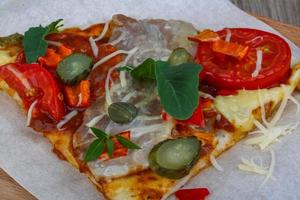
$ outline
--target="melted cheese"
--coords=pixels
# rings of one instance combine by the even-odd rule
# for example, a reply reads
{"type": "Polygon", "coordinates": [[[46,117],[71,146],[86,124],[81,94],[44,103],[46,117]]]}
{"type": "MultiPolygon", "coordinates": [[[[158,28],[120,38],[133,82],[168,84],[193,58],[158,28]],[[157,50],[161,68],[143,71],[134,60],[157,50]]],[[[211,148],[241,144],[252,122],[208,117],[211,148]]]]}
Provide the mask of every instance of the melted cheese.
{"type": "MultiPolygon", "coordinates": [[[[263,105],[272,102],[273,109],[283,98],[284,94],[284,89],[281,87],[276,87],[271,89],[251,90],[240,90],[237,95],[223,96],[217,96],[214,102],[215,108],[232,124],[240,131],[248,131],[252,129],[253,123],[255,119],[254,114],[253,116],[252,111],[256,109],[260,106],[259,94],[263,105]]],[[[290,87],[289,85],[285,87],[290,87]]]]}
{"type": "Polygon", "coordinates": [[[250,161],[244,158],[241,158],[242,163],[238,165],[238,167],[240,170],[250,172],[259,174],[264,175],[266,175],[268,172],[268,170],[260,165],[258,165],[254,162],[252,161],[254,160],[250,161]]]}
{"type": "Polygon", "coordinates": [[[64,117],[57,125],[58,126],[56,126],[59,131],[64,130],[63,127],[65,124],[66,124],[74,117],[78,114],[78,111],[74,110],[72,111],[66,115],[64,117]]]}
{"type": "Polygon", "coordinates": [[[221,172],[225,171],[223,169],[218,163],[216,159],[213,154],[209,154],[211,155],[209,156],[211,164],[219,171],[223,171],[221,172]]]}
{"type": "Polygon", "coordinates": [[[11,63],[15,62],[16,56],[11,56],[8,51],[2,50],[0,50],[0,66],[10,63],[11,63]]]}
{"type": "Polygon", "coordinates": [[[36,99],[30,106],[27,114],[27,120],[26,125],[29,126],[31,122],[32,117],[32,113],[34,108],[38,102],[36,99]]]}

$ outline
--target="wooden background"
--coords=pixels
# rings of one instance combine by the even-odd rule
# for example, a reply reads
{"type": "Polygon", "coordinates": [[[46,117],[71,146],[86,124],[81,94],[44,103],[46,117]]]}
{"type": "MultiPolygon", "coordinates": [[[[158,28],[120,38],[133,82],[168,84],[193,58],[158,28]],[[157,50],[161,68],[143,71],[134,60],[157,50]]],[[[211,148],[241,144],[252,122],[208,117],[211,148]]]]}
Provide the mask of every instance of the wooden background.
{"type": "Polygon", "coordinates": [[[296,26],[300,26],[300,0],[231,0],[232,2],[242,9],[250,13],[256,14],[257,15],[264,16],[283,22],[295,25],[296,26]]]}

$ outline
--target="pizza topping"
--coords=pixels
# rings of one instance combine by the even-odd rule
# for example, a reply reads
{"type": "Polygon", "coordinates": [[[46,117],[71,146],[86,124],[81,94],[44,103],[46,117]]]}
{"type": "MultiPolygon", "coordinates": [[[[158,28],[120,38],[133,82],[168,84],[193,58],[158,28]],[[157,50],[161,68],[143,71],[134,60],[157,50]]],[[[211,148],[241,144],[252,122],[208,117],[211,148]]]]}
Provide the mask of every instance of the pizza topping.
{"type": "Polygon", "coordinates": [[[124,123],[128,123],[132,121],[137,115],[137,108],[132,104],[124,102],[119,102],[115,103],[112,103],[108,108],[108,113],[111,120],[117,123],[123,124],[124,123]]]}
{"type": "Polygon", "coordinates": [[[262,68],[262,64],[263,54],[262,50],[257,50],[257,56],[256,67],[252,74],[252,77],[257,77],[260,72],[262,68]]]}
{"type": "Polygon", "coordinates": [[[206,188],[194,188],[192,189],[182,189],[175,192],[175,196],[179,199],[177,200],[205,200],[205,199],[210,193],[208,189],[206,188]]]}
{"type": "Polygon", "coordinates": [[[4,37],[0,37],[0,47],[5,47],[15,45],[21,43],[21,42],[23,39],[23,35],[22,35],[18,33],[14,33],[14,34],[4,37]]]}
{"type": "Polygon", "coordinates": [[[0,67],[0,77],[12,88],[17,92],[23,101],[26,111],[35,99],[39,102],[36,106],[34,110],[36,111],[34,117],[39,119],[44,118],[41,116],[45,116],[56,122],[60,121],[63,117],[65,113],[65,107],[63,101],[61,97],[61,92],[56,81],[50,72],[49,72],[44,68],[37,64],[11,64],[0,67]]]}
{"type": "Polygon", "coordinates": [[[38,102],[36,99],[30,106],[28,110],[27,117],[27,119],[26,126],[30,126],[31,121],[32,117],[33,110],[38,102]]]}
{"type": "Polygon", "coordinates": [[[230,29],[226,29],[226,34],[227,32],[225,39],[226,42],[230,42],[232,34],[231,33],[230,29]]]}
{"type": "Polygon", "coordinates": [[[64,96],[66,99],[67,104],[71,107],[83,108],[87,108],[90,104],[91,103],[90,96],[90,81],[88,80],[82,80],[80,83],[74,86],[65,85],[64,88],[64,96]]]}
{"type": "Polygon", "coordinates": [[[61,80],[66,84],[71,85],[73,85],[79,82],[83,79],[86,78],[89,73],[91,69],[92,63],[93,62],[92,58],[84,54],[76,53],[65,58],[59,63],[56,71],[61,80]]]}
{"type": "Polygon", "coordinates": [[[225,171],[223,169],[218,163],[216,159],[213,154],[210,154],[209,158],[211,163],[215,168],[216,169],[219,171],[225,171]]]}
{"type": "Polygon", "coordinates": [[[231,38],[230,42],[226,42],[225,39],[227,33],[226,29],[216,32],[220,38],[220,40],[209,42],[199,42],[196,57],[196,62],[203,65],[203,70],[201,74],[202,81],[207,84],[215,87],[218,89],[229,89],[234,90],[243,88],[248,89],[268,88],[286,81],[290,74],[291,51],[289,46],[285,40],[274,34],[258,30],[241,28],[231,28],[231,38]],[[252,74],[258,66],[262,66],[257,76],[252,76],[252,74]],[[262,59],[260,64],[260,53],[257,53],[258,49],[262,51],[264,59],[262,59]],[[254,39],[260,37],[260,40],[254,39]]]}
{"type": "Polygon", "coordinates": [[[46,53],[46,49],[47,51],[48,44],[45,39],[45,37],[49,34],[57,32],[60,27],[64,25],[61,24],[62,20],[61,18],[45,27],[40,26],[38,27],[32,27],[28,30],[25,33],[23,41],[23,45],[27,63],[34,63],[39,58],[37,57],[44,56],[46,53]]]}
{"type": "Polygon", "coordinates": [[[207,29],[206,29],[202,31],[197,34],[198,35],[193,36],[189,36],[188,38],[190,41],[199,42],[212,42],[220,40],[220,39],[219,35],[215,32],[211,30],[207,29]]]}
{"type": "Polygon", "coordinates": [[[199,80],[198,75],[202,66],[191,63],[185,63],[178,65],[172,65],[168,62],[160,61],[155,61],[151,59],[147,59],[147,60],[136,68],[126,68],[134,78],[137,77],[140,79],[153,79],[155,73],[155,79],[157,83],[157,87],[160,98],[160,102],[166,112],[175,118],[181,120],[185,120],[191,117],[193,113],[197,107],[199,102],[198,91],[199,80]],[[185,102],[189,102],[188,104],[185,102]]]}
{"type": "Polygon", "coordinates": [[[169,57],[168,62],[172,65],[177,65],[185,63],[194,63],[194,60],[192,56],[186,49],[180,47],[175,49],[174,49],[169,57]]]}
{"type": "Polygon", "coordinates": [[[247,46],[241,45],[231,42],[227,42],[222,40],[218,40],[218,41],[213,42],[212,46],[212,50],[215,52],[220,53],[224,55],[230,56],[239,59],[237,60],[241,60],[245,57],[249,50],[249,47],[247,46]]]}
{"type": "Polygon", "coordinates": [[[120,134],[113,136],[110,135],[106,133],[99,129],[95,128],[90,128],[97,138],[89,145],[88,149],[85,154],[84,159],[87,162],[92,161],[98,158],[102,153],[105,149],[110,158],[112,158],[115,149],[119,149],[120,145],[128,149],[140,149],[141,147],[127,139],[120,134]],[[117,141],[119,142],[116,145],[113,138],[117,141]]]}
{"type": "Polygon", "coordinates": [[[74,110],[72,111],[63,117],[63,119],[56,125],[58,126],[56,126],[59,131],[65,130],[63,129],[63,125],[64,126],[78,114],[78,111],[76,110],[74,110]]]}
{"type": "Polygon", "coordinates": [[[251,172],[263,175],[265,175],[269,172],[268,171],[265,167],[262,166],[262,162],[260,162],[260,165],[256,164],[253,159],[250,161],[244,158],[241,158],[242,163],[238,165],[238,168],[243,171],[251,172]]]}
{"type": "Polygon", "coordinates": [[[191,136],[191,137],[172,139],[165,140],[154,146],[149,154],[149,158],[150,168],[157,173],[162,176],[172,179],[179,179],[187,175],[195,163],[198,159],[200,155],[201,143],[196,137],[191,136]]]}
{"type": "Polygon", "coordinates": [[[56,69],[57,66],[60,61],[71,54],[72,54],[72,50],[68,48],[63,45],[60,45],[58,48],[58,50],[56,50],[52,48],[48,48],[46,52],[45,56],[41,57],[38,58],[39,63],[40,63],[44,66],[51,68],[56,69]]]}

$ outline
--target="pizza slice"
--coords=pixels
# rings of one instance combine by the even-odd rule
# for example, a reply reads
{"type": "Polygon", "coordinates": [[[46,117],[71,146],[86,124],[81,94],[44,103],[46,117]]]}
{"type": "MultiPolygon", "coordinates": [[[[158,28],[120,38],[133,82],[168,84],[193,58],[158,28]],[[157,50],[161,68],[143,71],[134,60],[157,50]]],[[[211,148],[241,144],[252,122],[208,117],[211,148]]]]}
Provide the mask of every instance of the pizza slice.
{"type": "MultiPolygon", "coordinates": [[[[17,34],[0,38],[0,88],[15,99],[24,110],[27,116],[27,125],[40,132],[53,144],[53,152],[87,175],[97,188],[108,199],[135,200],[154,199],[166,199],[202,170],[212,164],[217,167],[215,158],[242,139],[256,127],[261,128],[261,122],[266,124],[265,130],[275,128],[288,100],[296,101],[291,95],[297,86],[300,78],[299,65],[291,66],[291,51],[287,43],[279,36],[258,30],[230,28],[216,32],[209,30],[198,32],[192,24],[183,21],[152,19],[138,20],[121,15],[115,15],[110,22],[94,25],[86,29],[71,28],[60,31],[61,19],[45,27],[34,27],[25,32],[24,36],[17,34]]],[[[187,199],[185,192],[177,193],[179,199],[187,199]]],[[[273,142],[274,138],[263,142],[267,144],[273,142]]]]}

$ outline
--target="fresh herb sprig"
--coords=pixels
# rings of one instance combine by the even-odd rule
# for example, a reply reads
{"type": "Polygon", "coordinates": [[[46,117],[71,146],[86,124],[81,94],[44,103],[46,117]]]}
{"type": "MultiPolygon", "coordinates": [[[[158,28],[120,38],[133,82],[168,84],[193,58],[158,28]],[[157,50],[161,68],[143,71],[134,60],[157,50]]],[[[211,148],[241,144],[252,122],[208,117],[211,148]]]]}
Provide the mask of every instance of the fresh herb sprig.
{"type": "Polygon", "coordinates": [[[110,158],[114,157],[113,156],[113,153],[115,149],[114,142],[112,138],[115,137],[120,144],[124,147],[128,149],[141,149],[141,147],[129,140],[119,135],[112,136],[99,129],[92,127],[91,130],[94,133],[97,138],[92,142],[88,148],[84,157],[84,161],[88,162],[91,161],[96,160],[102,153],[105,149],[110,158]]]}
{"type": "Polygon", "coordinates": [[[64,25],[60,22],[62,22],[62,18],[58,20],[53,22],[47,26],[45,27],[41,26],[41,25],[37,27],[32,27],[27,30],[24,35],[23,44],[24,51],[27,63],[33,63],[37,61],[38,57],[43,56],[45,55],[48,45],[47,40],[46,42],[45,37],[49,34],[53,33],[58,32],[58,29],[64,25]]]}
{"type": "Polygon", "coordinates": [[[198,91],[199,81],[199,74],[202,68],[201,65],[193,63],[185,63],[177,65],[173,65],[168,62],[162,61],[156,61],[148,57],[143,63],[136,67],[128,66],[123,67],[118,70],[123,70],[128,71],[133,78],[140,80],[156,80],[161,103],[165,111],[176,119],[183,120],[187,119],[192,116],[193,112],[197,108],[199,101],[198,91]]]}

